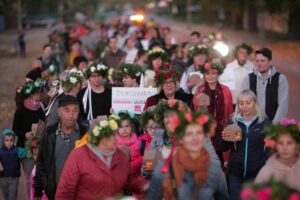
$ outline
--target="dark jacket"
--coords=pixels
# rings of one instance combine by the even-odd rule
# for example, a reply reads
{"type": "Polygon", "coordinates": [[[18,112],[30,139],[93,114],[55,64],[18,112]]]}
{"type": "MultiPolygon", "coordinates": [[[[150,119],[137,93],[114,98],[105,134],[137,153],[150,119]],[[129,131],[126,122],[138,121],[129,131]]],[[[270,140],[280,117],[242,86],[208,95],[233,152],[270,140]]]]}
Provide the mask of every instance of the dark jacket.
{"type": "MultiPolygon", "coordinates": [[[[235,176],[242,178],[255,178],[259,171],[264,165],[269,155],[269,154],[265,147],[264,140],[263,127],[268,123],[268,119],[260,123],[258,122],[258,118],[253,119],[253,120],[248,127],[241,118],[238,118],[237,121],[238,126],[242,129],[242,141],[236,142],[229,142],[222,139],[220,145],[220,149],[223,151],[227,151],[230,147],[231,151],[231,155],[228,162],[229,168],[229,173],[235,176]]],[[[232,120],[230,123],[233,124],[232,120]]]]}
{"type": "MultiPolygon", "coordinates": [[[[160,93],[152,96],[147,99],[145,105],[144,110],[147,110],[148,108],[149,107],[154,106],[158,104],[160,100],[164,99],[168,99],[167,98],[162,90],[160,93]]],[[[175,93],[175,99],[180,100],[187,104],[190,108],[193,108],[192,101],[192,95],[186,93],[181,90],[180,90],[175,93]]]]}
{"type": "MultiPolygon", "coordinates": [[[[35,197],[42,197],[42,192],[44,189],[46,194],[49,199],[54,199],[57,185],[56,186],[55,173],[55,153],[56,135],[56,131],[58,127],[58,124],[46,128],[46,131],[42,137],[36,162],[36,174],[34,178],[34,185],[35,197]]],[[[87,132],[88,126],[79,122],[80,138],[87,132]]]]}

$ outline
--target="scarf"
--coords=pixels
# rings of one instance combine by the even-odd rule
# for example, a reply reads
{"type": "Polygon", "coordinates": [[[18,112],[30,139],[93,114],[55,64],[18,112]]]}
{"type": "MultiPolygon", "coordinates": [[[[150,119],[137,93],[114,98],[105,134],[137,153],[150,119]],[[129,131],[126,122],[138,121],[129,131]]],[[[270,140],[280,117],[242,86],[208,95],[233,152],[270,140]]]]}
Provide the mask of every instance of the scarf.
{"type": "Polygon", "coordinates": [[[25,99],[24,102],[24,107],[32,111],[36,111],[39,110],[40,106],[41,106],[41,102],[37,102],[30,99],[25,99]]]}
{"type": "Polygon", "coordinates": [[[83,103],[84,113],[87,113],[88,111],[87,120],[91,121],[92,119],[93,121],[93,113],[92,109],[93,111],[92,104],[92,99],[91,94],[92,96],[91,86],[89,81],[87,81],[87,88],[84,94],[82,102],[83,103]],[[89,108],[87,111],[87,107],[89,108]]]}
{"type": "Polygon", "coordinates": [[[114,150],[110,152],[105,152],[101,151],[98,147],[90,143],[87,144],[87,145],[90,150],[107,166],[107,168],[110,168],[112,160],[113,155],[115,154],[116,150],[114,150]]]}
{"type": "Polygon", "coordinates": [[[217,123],[217,126],[215,136],[212,138],[213,144],[215,147],[215,148],[219,146],[219,143],[221,139],[221,133],[223,129],[227,119],[225,117],[225,101],[223,92],[220,84],[218,81],[215,91],[214,96],[211,95],[211,90],[209,87],[208,83],[205,83],[204,87],[204,93],[208,95],[210,99],[210,104],[208,107],[208,111],[215,119],[217,123]]]}
{"type": "MultiPolygon", "coordinates": [[[[195,160],[191,158],[186,150],[181,146],[177,149],[177,150],[173,158],[172,159],[172,163],[175,179],[177,191],[178,191],[182,184],[185,170],[186,171],[192,172],[194,177],[195,183],[195,187],[194,192],[202,185],[206,183],[207,178],[208,174],[208,170],[210,163],[210,159],[209,154],[206,149],[202,148],[200,154],[200,156],[196,159],[195,160]]],[[[167,200],[171,200],[175,199],[175,197],[173,191],[171,178],[169,173],[164,180],[163,183],[164,198],[167,200]]]]}
{"type": "Polygon", "coordinates": [[[138,140],[137,141],[137,137],[135,133],[131,133],[131,137],[129,139],[125,139],[121,136],[120,135],[119,133],[115,134],[117,135],[117,147],[120,148],[123,146],[127,146],[130,150],[132,154],[134,147],[134,146],[138,140]]]}

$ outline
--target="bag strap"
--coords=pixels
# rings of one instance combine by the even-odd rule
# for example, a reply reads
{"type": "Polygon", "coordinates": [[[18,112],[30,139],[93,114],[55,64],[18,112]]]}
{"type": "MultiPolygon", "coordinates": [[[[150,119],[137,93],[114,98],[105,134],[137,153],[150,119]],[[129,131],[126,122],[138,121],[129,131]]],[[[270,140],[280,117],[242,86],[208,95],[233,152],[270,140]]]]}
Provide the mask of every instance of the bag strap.
{"type": "Polygon", "coordinates": [[[144,153],[146,145],[146,141],[145,140],[141,140],[140,143],[140,152],[141,156],[144,156],[144,153]]]}

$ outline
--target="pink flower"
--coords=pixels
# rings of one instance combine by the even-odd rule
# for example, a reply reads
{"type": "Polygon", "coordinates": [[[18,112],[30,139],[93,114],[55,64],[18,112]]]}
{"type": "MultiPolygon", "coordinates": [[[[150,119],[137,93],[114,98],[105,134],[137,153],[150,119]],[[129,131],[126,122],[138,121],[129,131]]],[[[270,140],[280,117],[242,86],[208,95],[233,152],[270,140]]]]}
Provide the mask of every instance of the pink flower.
{"type": "Polygon", "coordinates": [[[269,200],[272,194],[272,188],[268,187],[269,188],[264,188],[260,190],[256,193],[257,199],[258,200],[269,200]]]}
{"type": "Polygon", "coordinates": [[[205,124],[208,122],[209,118],[207,115],[202,114],[202,115],[199,116],[196,120],[199,124],[203,126],[205,124]]]}
{"type": "Polygon", "coordinates": [[[247,200],[255,194],[253,190],[249,188],[245,188],[245,190],[244,188],[240,194],[240,196],[241,200],[247,200]]]}
{"type": "Polygon", "coordinates": [[[205,63],[204,66],[204,68],[208,71],[211,67],[210,63],[205,63]]]}
{"type": "Polygon", "coordinates": [[[175,99],[170,99],[172,100],[168,100],[168,103],[169,107],[173,107],[177,102],[177,100],[175,99]]]}
{"type": "Polygon", "coordinates": [[[296,125],[297,123],[295,119],[284,118],[280,121],[280,125],[285,125],[283,126],[292,125],[296,125]]]}
{"type": "Polygon", "coordinates": [[[38,144],[36,140],[33,140],[32,142],[32,146],[33,148],[37,148],[38,146],[38,144]]]}
{"type": "Polygon", "coordinates": [[[192,120],[192,114],[190,112],[186,112],[188,113],[185,113],[185,119],[189,122],[193,121],[192,120]]]}
{"type": "Polygon", "coordinates": [[[296,193],[292,193],[289,197],[288,200],[300,200],[300,195],[296,193]]]}
{"type": "Polygon", "coordinates": [[[169,131],[174,132],[178,126],[180,122],[180,120],[178,116],[179,115],[174,115],[169,123],[168,122],[167,128],[169,131]]]}
{"type": "Polygon", "coordinates": [[[265,138],[264,141],[266,146],[272,148],[274,148],[276,144],[276,141],[270,138],[265,138]]]}
{"type": "Polygon", "coordinates": [[[178,111],[179,109],[181,111],[185,109],[185,105],[181,103],[179,103],[178,107],[178,111]]]}

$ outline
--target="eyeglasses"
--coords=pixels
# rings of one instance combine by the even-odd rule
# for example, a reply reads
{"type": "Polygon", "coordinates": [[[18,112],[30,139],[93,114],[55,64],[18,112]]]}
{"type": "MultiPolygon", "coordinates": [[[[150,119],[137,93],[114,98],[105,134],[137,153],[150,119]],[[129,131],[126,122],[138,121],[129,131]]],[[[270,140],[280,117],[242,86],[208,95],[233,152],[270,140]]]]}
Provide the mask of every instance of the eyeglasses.
{"type": "Polygon", "coordinates": [[[170,81],[162,83],[167,86],[171,86],[175,85],[175,82],[173,81],[170,81]]]}
{"type": "Polygon", "coordinates": [[[144,127],[148,130],[150,130],[154,131],[159,127],[154,126],[150,126],[148,127],[144,127]]]}

